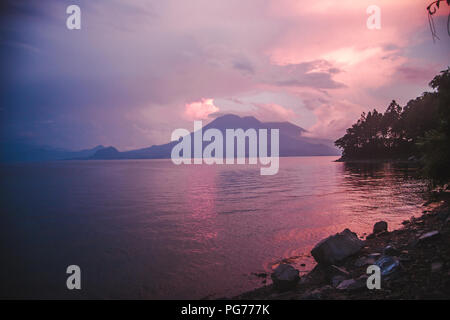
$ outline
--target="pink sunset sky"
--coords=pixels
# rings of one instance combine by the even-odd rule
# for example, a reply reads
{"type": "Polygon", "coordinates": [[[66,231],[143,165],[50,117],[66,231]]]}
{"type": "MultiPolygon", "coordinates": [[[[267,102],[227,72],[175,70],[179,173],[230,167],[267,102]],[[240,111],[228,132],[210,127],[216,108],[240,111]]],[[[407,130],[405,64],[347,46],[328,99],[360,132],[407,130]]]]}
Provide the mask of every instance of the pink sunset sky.
{"type": "Polygon", "coordinates": [[[447,34],[446,23],[449,7],[443,2],[434,20],[440,40],[433,42],[428,24],[426,8],[431,1],[408,0],[394,1],[345,1],[241,0],[169,1],[47,1],[47,6],[17,5],[17,10],[9,15],[9,28],[17,36],[1,41],[1,47],[18,53],[11,63],[15,68],[10,83],[23,92],[30,92],[28,102],[14,100],[14,89],[9,99],[16,109],[2,118],[14,135],[31,137],[40,143],[77,148],[91,147],[96,144],[113,145],[122,150],[137,148],[168,142],[172,131],[177,128],[192,129],[194,119],[208,121],[221,114],[252,115],[263,121],[290,121],[308,130],[311,136],[336,139],[365,111],[375,108],[382,112],[394,98],[402,105],[429,89],[427,84],[438,72],[449,66],[450,38],[447,34]],[[82,10],[82,30],[69,31],[65,27],[65,6],[76,2],[82,10]],[[381,30],[368,30],[366,8],[375,4],[381,8],[381,30]]]}

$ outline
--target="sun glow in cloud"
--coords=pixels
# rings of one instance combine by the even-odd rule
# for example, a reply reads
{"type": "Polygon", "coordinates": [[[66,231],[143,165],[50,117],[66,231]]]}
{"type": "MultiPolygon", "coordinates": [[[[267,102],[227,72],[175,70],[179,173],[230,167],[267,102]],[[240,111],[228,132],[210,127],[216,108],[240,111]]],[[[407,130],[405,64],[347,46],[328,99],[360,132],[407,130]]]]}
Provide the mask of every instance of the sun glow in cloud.
{"type": "Polygon", "coordinates": [[[373,48],[369,48],[362,50],[357,50],[353,47],[348,47],[344,48],[341,48],[335,51],[323,55],[323,59],[330,61],[340,63],[340,64],[351,65],[357,64],[364,61],[371,57],[380,53],[381,49],[377,47],[373,48]]]}
{"type": "Polygon", "coordinates": [[[210,114],[220,111],[218,107],[214,105],[213,100],[214,99],[207,99],[203,98],[200,100],[202,101],[189,103],[185,105],[185,114],[189,120],[203,120],[208,118],[210,114]]]}

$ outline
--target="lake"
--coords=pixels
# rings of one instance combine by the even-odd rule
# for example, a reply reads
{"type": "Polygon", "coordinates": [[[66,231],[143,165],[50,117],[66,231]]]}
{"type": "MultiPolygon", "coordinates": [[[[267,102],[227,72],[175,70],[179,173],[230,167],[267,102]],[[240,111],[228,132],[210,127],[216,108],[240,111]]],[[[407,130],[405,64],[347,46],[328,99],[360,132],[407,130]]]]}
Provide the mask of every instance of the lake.
{"type": "Polygon", "coordinates": [[[279,174],[261,177],[258,165],[175,165],[169,160],[67,161],[41,163],[1,165],[1,293],[2,298],[77,298],[194,299],[232,296],[263,285],[262,280],[252,273],[270,272],[283,259],[290,258],[303,275],[315,265],[309,254],[310,249],[323,238],[348,228],[362,236],[370,233],[374,223],[382,219],[389,223],[389,229],[398,228],[403,220],[421,214],[425,184],[418,179],[415,168],[390,164],[347,164],[333,161],[338,157],[294,157],[280,159],[279,174]],[[66,267],[73,264],[80,266],[82,290],[66,290],[66,267]]]}

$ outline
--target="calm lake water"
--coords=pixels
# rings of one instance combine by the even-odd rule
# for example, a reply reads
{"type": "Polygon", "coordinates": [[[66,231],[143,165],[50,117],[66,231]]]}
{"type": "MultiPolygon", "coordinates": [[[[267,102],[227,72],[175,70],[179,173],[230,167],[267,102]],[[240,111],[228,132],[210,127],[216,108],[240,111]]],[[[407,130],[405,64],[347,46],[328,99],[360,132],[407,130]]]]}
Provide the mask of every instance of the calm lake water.
{"type": "Polygon", "coordinates": [[[337,157],[280,158],[280,172],[273,176],[261,176],[258,166],[240,165],[204,165],[176,166],[169,160],[79,161],[66,161],[47,163],[0,165],[1,201],[0,205],[1,223],[1,297],[40,298],[98,298],[179,299],[232,296],[262,285],[262,280],[251,273],[270,272],[282,258],[290,258],[302,273],[310,270],[314,263],[308,252],[322,238],[348,227],[359,234],[370,233],[373,223],[381,219],[388,221],[390,228],[398,227],[404,219],[421,214],[425,184],[415,179],[415,169],[387,164],[365,164],[351,165],[333,162],[337,157]],[[66,290],[66,267],[73,264],[81,266],[82,290],[66,290]]]}

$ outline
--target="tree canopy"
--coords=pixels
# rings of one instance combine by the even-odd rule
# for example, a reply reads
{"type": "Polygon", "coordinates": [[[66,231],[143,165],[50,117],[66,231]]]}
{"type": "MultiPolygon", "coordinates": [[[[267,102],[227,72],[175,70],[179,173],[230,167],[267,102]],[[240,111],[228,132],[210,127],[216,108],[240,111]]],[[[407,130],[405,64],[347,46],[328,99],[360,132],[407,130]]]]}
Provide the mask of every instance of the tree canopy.
{"type": "Polygon", "coordinates": [[[335,141],[336,146],[342,149],[343,160],[362,159],[403,159],[413,156],[422,159],[424,174],[436,182],[448,182],[450,178],[450,67],[435,76],[429,84],[433,91],[424,93],[420,96],[411,100],[403,107],[394,100],[390,103],[384,113],[380,113],[376,109],[362,114],[359,120],[348,129],[343,137],[335,141]]]}

